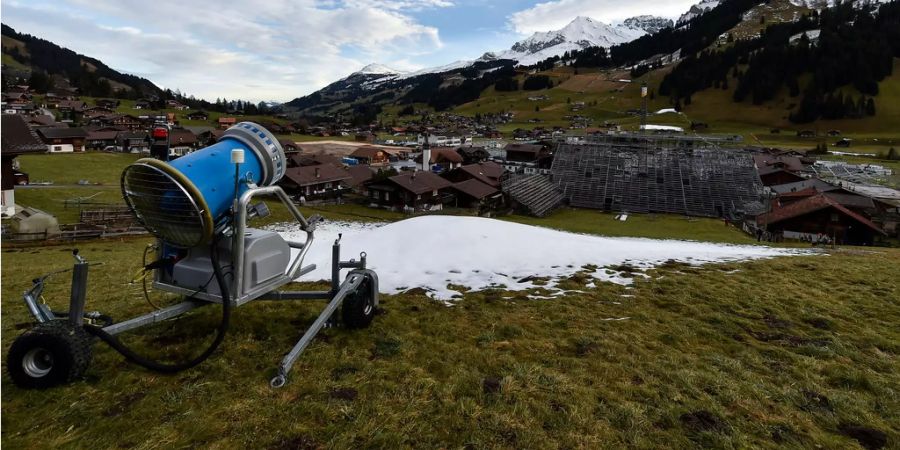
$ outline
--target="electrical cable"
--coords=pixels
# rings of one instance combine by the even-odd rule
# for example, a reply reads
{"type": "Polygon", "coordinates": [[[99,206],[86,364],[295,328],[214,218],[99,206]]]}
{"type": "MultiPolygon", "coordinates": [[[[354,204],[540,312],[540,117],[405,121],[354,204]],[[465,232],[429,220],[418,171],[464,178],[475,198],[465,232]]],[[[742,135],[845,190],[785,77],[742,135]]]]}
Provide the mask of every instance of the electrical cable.
{"type": "Polygon", "coordinates": [[[163,373],[176,373],[196,366],[208,359],[223,341],[229,326],[232,307],[232,300],[229,289],[219,263],[218,242],[218,236],[211,243],[210,259],[215,277],[219,286],[222,300],[222,318],[217,330],[216,338],[205,351],[198,356],[188,361],[174,364],[161,363],[139,355],[119,341],[117,337],[106,332],[102,328],[88,324],[83,328],[91,334],[99,338],[130,361],[150,370],[163,373]]]}
{"type": "MultiPolygon", "coordinates": [[[[146,275],[141,278],[142,286],[143,291],[145,299],[150,306],[157,310],[161,309],[150,298],[149,292],[147,286],[146,275]]],[[[142,265],[146,271],[147,261],[146,262],[148,251],[156,246],[150,243],[144,250],[142,260],[142,265]]]]}

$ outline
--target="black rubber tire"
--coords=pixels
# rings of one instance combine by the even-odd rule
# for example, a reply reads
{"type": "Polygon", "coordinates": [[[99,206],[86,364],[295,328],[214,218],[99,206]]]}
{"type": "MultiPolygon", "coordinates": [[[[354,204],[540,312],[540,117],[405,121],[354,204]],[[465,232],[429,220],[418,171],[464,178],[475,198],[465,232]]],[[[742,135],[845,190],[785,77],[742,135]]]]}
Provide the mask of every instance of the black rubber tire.
{"type": "Polygon", "coordinates": [[[13,382],[22,389],[44,389],[71,382],[85,373],[92,359],[92,338],[81,328],[72,327],[66,320],[53,320],[49,322],[39,324],[16,339],[11,346],[7,359],[7,369],[13,382]]]}
{"type": "Polygon", "coordinates": [[[370,325],[376,314],[374,284],[369,276],[364,276],[363,280],[357,289],[346,297],[343,302],[342,309],[342,319],[343,323],[347,328],[356,329],[366,328],[370,325]]]}

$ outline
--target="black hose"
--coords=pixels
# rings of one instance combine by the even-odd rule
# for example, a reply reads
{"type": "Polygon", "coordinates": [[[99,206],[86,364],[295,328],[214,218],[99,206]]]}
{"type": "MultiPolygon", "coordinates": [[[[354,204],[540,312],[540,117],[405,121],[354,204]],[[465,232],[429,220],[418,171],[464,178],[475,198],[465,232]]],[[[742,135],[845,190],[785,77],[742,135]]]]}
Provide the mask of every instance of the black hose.
{"type": "Polygon", "coordinates": [[[218,244],[218,239],[214,239],[211,246],[210,257],[215,277],[219,286],[222,299],[222,318],[217,330],[217,334],[213,342],[202,354],[191,360],[175,364],[167,364],[149,359],[138,354],[126,346],[113,335],[106,332],[100,327],[89,325],[84,326],[86,331],[102,340],[128,360],[150,370],[165,373],[176,373],[196,366],[208,359],[223,341],[229,326],[232,305],[229,289],[219,263],[218,244]]]}

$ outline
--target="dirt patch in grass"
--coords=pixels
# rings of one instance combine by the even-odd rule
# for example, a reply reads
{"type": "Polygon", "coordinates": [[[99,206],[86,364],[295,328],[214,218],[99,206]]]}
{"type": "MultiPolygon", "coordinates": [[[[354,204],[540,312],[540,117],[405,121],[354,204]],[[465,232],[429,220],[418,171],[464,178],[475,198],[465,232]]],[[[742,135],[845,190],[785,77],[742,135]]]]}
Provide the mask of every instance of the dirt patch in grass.
{"type": "Polygon", "coordinates": [[[317,443],[315,439],[307,435],[303,434],[294,437],[281,439],[276,443],[268,448],[270,450],[316,450],[324,447],[317,443]]]}
{"type": "Polygon", "coordinates": [[[490,376],[486,377],[482,380],[482,391],[486,394],[493,394],[501,392],[502,381],[501,377],[497,376],[490,376]]]}
{"type": "Polygon", "coordinates": [[[682,414],[679,419],[688,433],[715,432],[726,432],[729,428],[728,423],[717,415],[706,410],[700,410],[682,414]]]}
{"type": "Polygon", "coordinates": [[[883,431],[869,427],[856,424],[845,423],[841,423],[838,428],[841,434],[856,440],[863,447],[870,450],[875,450],[883,448],[887,445],[887,435],[883,431]]]}
{"type": "Polygon", "coordinates": [[[358,394],[358,390],[351,388],[338,388],[332,389],[329,393],[329,397],[333,399],[349,401],[353,401],[357,398],[358,394]]]}

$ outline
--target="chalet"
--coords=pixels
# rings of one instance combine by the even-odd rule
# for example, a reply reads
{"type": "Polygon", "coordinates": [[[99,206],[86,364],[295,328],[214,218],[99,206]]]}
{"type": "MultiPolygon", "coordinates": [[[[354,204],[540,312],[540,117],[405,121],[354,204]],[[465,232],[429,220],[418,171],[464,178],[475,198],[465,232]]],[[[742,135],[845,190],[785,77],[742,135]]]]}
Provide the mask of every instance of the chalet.
{"type": "Polygon", "coordinates": [[[342,163],[341,158],[330,154],[319,152],[314,153],[308,152],[302,152],[300,153],[294,153],[287,157],[288,167],[300,167],[326,164],[341,167],[342,163]]]}
{"type": "Polygon", "coordinates": [[[205,121],[209,119],[209,116],[207,112],[200,110],[198,111],[193,111],[189,113],[186,114],[186,119],[191,120],[201,120],[205,121]]]}
{"type": "Polygon", "coordinates": [[[218,125],[220,129],[224,130],[236,124],[236,118],[232,117],[220,117],[218,120],[218,125]]]}
{"type": "Polygon", "coordinates": [[[120,102],[114,99],[98,99],[95,101],[95,105],[112,110],[114,110],[119,106],[120,102]]]}
{"type": "Polygon", "coordinates": [[[763,185],[768,186],[779,185],[801,181],[805,179],[800,173],[806,171],[806,167],[803,162],[799,157],[787,155],[777,155],[760,153],[753,156],[756,168],[763,185]]]}
{"type": "Polygon", "coordinates": [[[463,159],[464,164],[472,164],[482,162],[487,160],[490,158],[490,154],[485,147],[477,147],[473,146],[471,147],[461,147],[457,149],[457,151],[463,159]]]}
{"type": "Polygon", "coordinates": [[[126,153],[149,153],[150,145],[150,136],[145,132],[120,132],[117,137],[117,145],[126,153]]]}
{"type": "Polygon", "coordinates": [[[291,140],[285,139],[280,139],[279,141],[285,154],[288,155],[295,154],[300,152],[300,148],[297,143],[291,140]]]}
{"type": "Polygon", "coordinates": [[[114,114],[115,110],[113,109],[101,106],[94,106],[83,109],[83,115],[85,119],[89,119],[100,116],[104,116],[114,114]]]}
{"type": "Polygon", "coordinates": [[[365,165],[354,165],[356,166],[351,166],[346,169],[352,178],[346,182],[347,186],[360,194],[365,194],[367,185],[370,181],[372,181],[375,175],[375,170],[365,165]]]}
{"type": "Polygon", "coordinates": [[[492,209],[502,201],[502,194],[498,188],[490,186],[475,179],[470,179],[465,181],[454,183],[451,187],[456,193],[456,206],[466,208],[474,208],[479,210],[492,209]]]}
{"type": "Polygon", "coordinates": [[[875,236],[885,235],[884,231],[865,217],[845,207],[825,194],[820,193],[782,206],[776,206],[769,212],[756,217],[757,225],[776,236],[786,239],[796,239],[816,242],[833,241],[838,244],[859,245],[872,245],[875,236]]]}
{"type": "Polygon", "coordinates": [[[87,132],[81,128],[46,127],[38,129],[37,132],[46,145],[46,150],[50,153],[62,153],[81,152],[85,151],[85,140],[87,136],[87,132]]]}
{"type": "Polygon", "coordinates": [[[462,166],[445,174],[444,177],[453,182],[457,183],[473,179],[492,187],[496,188],[500,188],[500,179],[505,169],[499,164],[489,161],[483,163],[471,164],[462,166]]]}
{"type": "Polygon", "coordinates": [[[169,152],[170,156],[183,156],[197,148],[197,137],[189,130],[182,128],[174,128],[169,131],[169,152]]]}
{"type": "Polygon", "coordinates": [[[108,147],[115,147],[117,142],[117,137],[120,132],[120,130],[113,128],[112,129],[106,128],[95,130],[88,130],[85,140],[86,149],[97,150],[102,150],[108,147]]]}
{"type": "Polygon", "coordinates": [[[82,113],[88,106],[86,102],[79,100],[62,100],[57,103],[57,109],[62,113],[69,112],[78,113],[82,113]]]}
{"type": "Polygon", "coordinates": [[[374,143],[376,136],[376,135],[370,132],[363,132],[361,133],[357,133],[354,138],[356,142],[359,142],[374,143]]]}
{"type": "Polygon", "coordinates": [[[503,148],[506,154],[506,160],[512,162],[535,162],[542,156],[548,153],[545,147],[539,144],[528,144],[512,143],[503,148]]]}
{"type": "MultiPolygon", "coordinates": [[[[463,157],[452,148],[431,148],[428,167],[433,171],[436,167],[439,172],[449,171],[461,166],[463,162],[463,157]]],[[[423,161],[423,156],[421,154],[415,157],[415,162],[421,165],[423,161]]]]}
{"type": "Polygon", "coordinates": [[[343,169],[330,164],[318,165],[288,168],[279,184],[287,191],[303,197],[307,200],[319,198],[332,198],[340,195],[346,190],[344,183],[352,179],[350,173],[343,169]]]}
{"type": "Polygon", "coordinates": [[[812,138],[816,137],[816,135],[815,131],[811,130],[802,130],[797,132],[797,136],[803,138],[812,138]]]}
{"type": "Polygon", "coordinates": [[[14,159],[21,154],[46,152],[47,147],[39,138],[37,134],[29,128],[21,116],[2,114],[2,133],[0,137],[0,162],[2,162],[2,175],[0,175],[0,182],[2,182],[2,205],[0,211],[4,217],[9,217],[15,214],[15,207],[14,186],[21,182],[28,183],[28,175],[14,169],[14,159]]]}
{"type": "Polygon", "coordinates": [[[146,122],[139,117],[127,114],[109,114],[105,115],[101,115],[90,119],[90,124],[102,127],[121,127],[130,131],[137,131],[146,128],[146,122]]]}
{"type": "Polygon", "coordinates": [[[189,109],[189,107],[181,103],[176,100],[171,99],[166,101],[166,107],[170,109],[185,110],[189,109]]]}
{"type": "Polygon", "coordinates": [[[361,146],[352,152],[349,156],[352,158],[357,160],[360,164],[373,165],[385,165],[389,163],[389,154],[383,150],[373,146],[361,146]]]}
{"type": "Polygon", "coordinates": [[[152,107],[151,103],[147,101],[145,101],[139,100],[134,103],[133,109],[143,110],[144,109],[151,109],[152,107]]]}
{"type": "Polygon", "coordinates": [[[74,121],[79,119],[84,111],[88,106],[86,102],[78,100],[62,100],[57,103],[57,108],[63,121],[74,121]]]}
{"type": "Polygon", "coordinates": [[[385,181],[370,183],[367,189],[369,199],[374,205],[396,209],[410,209],[418,211],[425,210],[441,210],[444,204],[452,201],[453,197],[451,190],[452,183],[431,172],[421,171],[416,172],[410,171],[389,178],[385,181]]]}
{"type": "MultiPolygon", "coordinates": [[[[209,130],[194,131],[197,137],[198,142],[200,146],[206,146],[214,144],[220,138],[224,135],[224,130],[218,129],[211,129],[211,126],[209,130]]],[[[186,128],[192,128],[191,126],[186,128]]]]}

